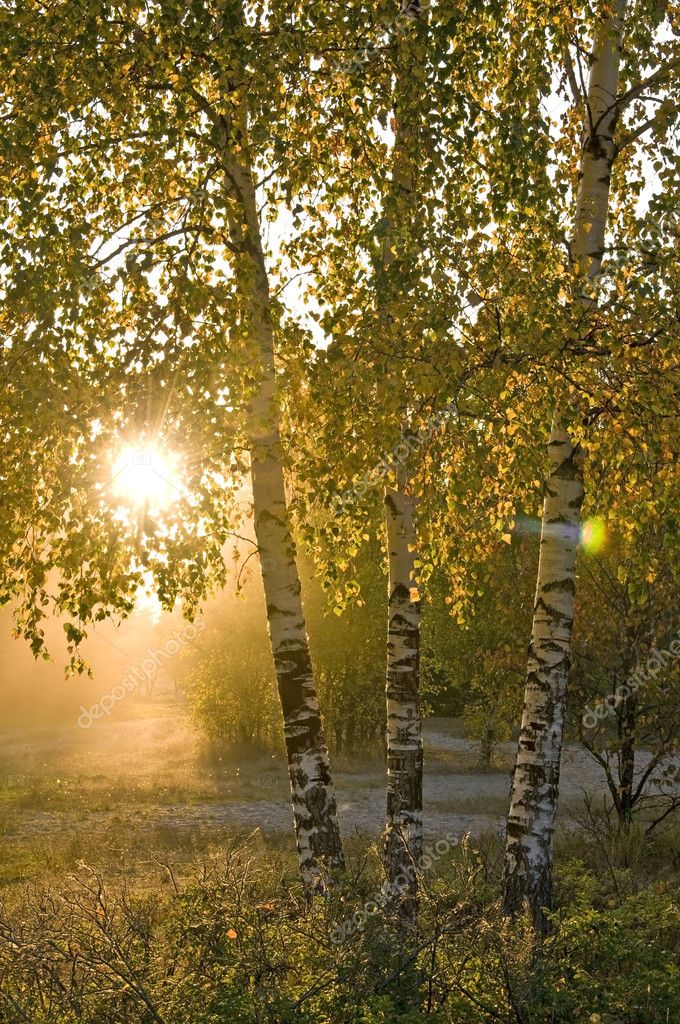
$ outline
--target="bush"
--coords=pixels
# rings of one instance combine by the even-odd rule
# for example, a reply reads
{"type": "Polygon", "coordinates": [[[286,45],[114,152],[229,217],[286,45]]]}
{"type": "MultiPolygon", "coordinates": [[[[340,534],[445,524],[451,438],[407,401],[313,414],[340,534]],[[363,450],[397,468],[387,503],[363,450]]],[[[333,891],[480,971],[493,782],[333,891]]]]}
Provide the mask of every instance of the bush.
{"type": "Polygon", "coordinates": [[[217,749],[243,744],[261,745],[274,750],[280,745],[282,733],[281,716],[271,655],[266,645],[257,646],[236,641],[232,644],[211,644],[197,661],[192,671],[184,680],[185,693],[193,716],[211,744],[217,749]]]}
{"type": "Polygon", "coordinates": [[[425,1020],[443,1024],[557,1024],[584,1020],[596,1024],[666,1024],[680,1005],[680,893],[676,884],[660,883],[622,897],[574,860],[561,867],[558,882],[563,904],[556,910],[554,931],[540,949],[527,920],[508,921],[499,916],[499,881],[489,860],[464,845],[441,861],[441,874],[425,879],[417,934],[410,934],[399,921],[379,913],[368,914],[364,930],[338,945],[336,927],[375,896],[380,880],[377,854],[366,851],[356,872],[339,880],[327,897],[305,905],[291,860],[256,857],[250,848],[236,844],[220,867],[200,870],[196,879],[180,885],[167,869],[164,890],[114,888],[85,866],[61,891],[26,892],[0,915],[0,991],[6,1020],[39,1024],[220,1024],[227,1019],[237,1024],[413,1024],[425,1020]]]}

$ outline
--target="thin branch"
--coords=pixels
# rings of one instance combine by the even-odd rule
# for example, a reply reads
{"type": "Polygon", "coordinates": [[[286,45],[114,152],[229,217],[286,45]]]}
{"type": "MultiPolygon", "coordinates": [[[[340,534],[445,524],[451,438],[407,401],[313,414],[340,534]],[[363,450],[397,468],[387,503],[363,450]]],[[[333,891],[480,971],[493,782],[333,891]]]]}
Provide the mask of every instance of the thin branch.
{"type": "Polygon", "coordinates": [[[680,798],[673,798],[671,803],[664,813],[654,820],[645,830],[644,835],[647,836],[666,818],[671,814],[680,809],[680,798]]]}
{"type": "Polygon", "coordinates": [[[624,134],[616,147],[617,154],[620,153],[631,144],[641,138],[645,133],[651,129],[662,129],[668,126],[669,120],[669,115],[679,114],[680,110],[680,106],[676,104],[671,111],[667,108],[658,110],[654,116],[641,124],[635,129],[624,134]]]}
{"type": "Polygon", "coordinates": [[[576,77],[575,69],[567,46],[564,52],[564,68],[566,77],[575,105],[579,108],[586,100],[586,96],[583,91],[579,86],[576,77]]]}
{"type": "Polygon", "coordinates": [[[667,62],[650,75],[633,86],[625,93],[618,97],[613,105],[617,107],[620,112],[650,87],[661,82],[669,75],[680,67],[680,56],[667,62]]]}
{"type": "Polygon", "coordinates": [[[201,230],[200,226],[186,226],[165,232],[155,237],[147,237],[127,239],[108,255],[96,261],[90,265],[90,270],[96,270],[108,264],[125,250],[135,245],[150,247],[177,236],[190,233],[193,230],[201,230]]]}
{"type": "Polygon", "coordinates": [[[18,1003],[6,992],[0,988],[0,995],[7,1000],[24,1021],[31,1023],[31,1019],[26,1014],[18,1003]]]}

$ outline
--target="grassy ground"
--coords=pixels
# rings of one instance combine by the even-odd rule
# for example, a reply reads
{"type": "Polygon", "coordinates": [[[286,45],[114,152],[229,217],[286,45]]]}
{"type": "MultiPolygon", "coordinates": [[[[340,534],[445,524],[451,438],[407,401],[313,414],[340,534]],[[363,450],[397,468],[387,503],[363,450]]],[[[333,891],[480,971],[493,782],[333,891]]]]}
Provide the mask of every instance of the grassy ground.
{"type": "MultiPolygon", "coordinates": [[[[181,706],[169,698],[153,702],[128,700],[111,718],[98,721],[89,729],[67,726],[7,731],[0,739],[0,886],[60,876],[85,861],[127,877],[155,870],[156,862],[172,854],[181,873],[185,865],[218,855],[234,837],[258,836],[257,841],[293,856],[287,777],[282,757],[249,748],[230,747],[219,755],[207,749],[181,706]]],[[[449,832],[498,835],[507,806],[512,744],[503,745],[496,754],[492,770],[480,771],[476,745],[465,738],[460,722],[435,718],[426,725],[425,827],[433,841],[449,832]]],[[[360,756],[344,754],[333,757],[341,824],[346,838],[358,837],[369,844],[378,838],[384,818],[384,772],[381,750],[360,756]]],[[[567,757],[561,812],[565,820],[578,814],[583,802],[579,787],[586,773],[580,760],[571,768],[567,757]]]]}
{"type": "MultiPolygon", "coordinates": [[[[454,824],[457,835],[473,834],[440,859],[424,879],[417,934],[388,914],[369,915],[347,942],[335,943],[337,928],[371,903],[381,883],[378,835],[385,807],[382,757],[336,757],[334,767],[349,870],[327,897],[308,907],[301,895],[291,831],[285,768],[280,758],[248,748],[209,753],[176,703],[139,704],[126,706],[124,715],[89,728],[34,729],[0,738],[0,1022],[41,1024],[287,1024],[475,1024],[680,1024],[680,832],[671,828],[648,840],[636,828],[621,836],[604,816],[584,818],[582,829],[562,828],[557,845],[555,933],[540,952],[522,920],[511,926],[498,913],[503,859],[500,822],[506,810],[510,745],[501,748],[491,771],[478,771],[476,747],[465,739],[457,723],[435,719],[427,727],[426,821],[435,840],[454,824]]],[[[567,752],[562,816],[583,813],[579,795],[586,773],[575,751],[567,752]]]]}
{"type": "MultiPolygon", "coordinates": [[[[0,884],[12,884],[42,877],[55,877],[76,867],[79,861],[99,862],[129,874],[128,860],[138,868],[172,852],[180,864],[216,854],[235,836],[246,836],[259,829],[269,836],[269,843],[287,850],[291,847],[286,769],[282,759],[265,751],[233,747],[219,756],[207,750],[181,707],[171,700],[154,703],[129,702],[124,715],[95,723],[91,728],[59,727],[7,732],[0,740],[0,829],[3,839],[0,861],[0,884]],[[258,821],[229,820],[229,815],[246,807],[262,812],[258,821]]],[[[374,757],[339,755],[335,760],[340,800],[350,811],[366,799],[383,801],[383,767],[379,752],[374,757]]],[[[441,758],[432,757],[432,771],[466,771],[470,757],[444,750],[441,758]]]]}

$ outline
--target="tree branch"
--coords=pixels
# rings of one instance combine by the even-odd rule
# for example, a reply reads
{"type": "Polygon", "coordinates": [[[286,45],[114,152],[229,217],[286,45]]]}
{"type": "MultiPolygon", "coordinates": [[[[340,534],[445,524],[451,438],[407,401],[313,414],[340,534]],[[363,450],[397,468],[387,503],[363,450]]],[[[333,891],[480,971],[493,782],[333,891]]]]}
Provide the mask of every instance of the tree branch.
{"type": "Polygon", "coordinates": [[[624,134],[616,147],[617,155],[651,129],[662,129],[668,126],[670,116],[677,115],[680,111],[680,105],[675,105],[672,109],[661,107],[653,117],[644,122],[635,129],[624,134]]]}
{"type": "Polygon", "coordinates": [[[680,57],[676,57],[662,65],[653,73],[633,86],[626,92],[617,98],[614,105],[621,111],[650,87],[661,82],[674,71],[680,68],[680,57]]]}

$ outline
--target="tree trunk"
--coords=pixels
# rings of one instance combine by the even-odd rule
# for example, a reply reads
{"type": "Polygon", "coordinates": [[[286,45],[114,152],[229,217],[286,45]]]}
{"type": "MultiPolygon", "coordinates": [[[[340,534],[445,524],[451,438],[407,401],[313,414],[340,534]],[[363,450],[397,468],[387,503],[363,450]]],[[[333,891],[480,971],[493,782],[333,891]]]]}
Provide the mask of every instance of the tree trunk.
{"type": "Polygon", "coordinates": [[[478,765],[481,770],[485,771],[490,769],[492,764],[493,754],[497,744],[496,738],[496,734],[493,721],[490,716],[484,724],[483,733],[480,742],[478,765]]]}
{"type": "Polygon", "coordinates": [[[530,641],[524,704],[507,826],[504,905],[507,912],[514,913],[527,899],[536,927],[543,931],[546,925],[545,910],[551,909],[552,839],[557,800],[566,689],[570,662],[571,635],[575,604],[575,565],[583,494],[581,449],[573,446],[567,433],[560,428],[556,418],[552,429],[549,450],[551,469],[546,486],[532,636],[530,641]]]}
{"type": "MultiPolygon", "coordinates": [[[[391,891],[397,896],[404,919],[414,922],[417,906],[416,897],[418,885],[416,870],[422,856],[422,790],[423,756],[419,693],[420,604],[418,596],[413,600],[415,558],[417,540],[415,527],[416,499],[409,491],[407,466],[397,467],[395,487],[385,490],[386,531],[389,560],[387,665],[386,676],[386,734],[387,798],[384,864],[391,891]]],[[[412,84],[411,52],[407,37],[398,42],[397,71],[394,88],[395,136],[392,161],[392,188],[394,201],[405,208],[406,218],[413,216],[411,197],[414,185],[414,145],[419,126],[413,124],[406,109],[412,84]]],[[[395,258],[395,224],[392,220],[383,238],[382,263],[387,274],[395,258]]],[[[420,0],[403,0],[400,6],[401,17],[418,21],[423,12],[420,0]]],[[[389,281],[383,302],[388,308],[393,286],[389,281]]]]}
{"type": "MultiPolygon", "coordinates": [[[[344,865],[328,752],[322,725],[302,607],[301,588],[286,500],[277,399],[273,331],[268,276],[263,252],[256,194],[248,154],[245,98],[238,112],[240,121],[231,128],[244,156],[236,160],[232,155],[231,139],[225,139],[220,154],[225,174],[230,241],[236,256],[235,271],[246,312],[241,328],[252,346],[259,383],[250,408],[249,424],[254,523],[266,603],[268,626],[282,709],[295,829],[302,881],[308,895],[324,888],[329,869],[342,869],[344,865]]],[[[218,130],[223,133],[223,120],[218,121],[218,130]]]]}
{"type": "MultiPolygon", "coordinates": [[[[552,906],[552,840],[557,803],[564,716],[575,601],[575,561],[584,492],[582,478],[583,454],[562,425],[559,410],[555,415],[549,448],[551,466],[542,519],[541,546],[532,637],[530,642],[524,706],[507,826],[504,906],[507,913],[515,913],[527,900],[535,925],[541,931],[547,930],[546,912],[552,906]]],[[[607,10],[595,39],[594,58],[590,72],[581,161],[581,175],[577,194],[572,257],[585,281],[574,301],[575,312],[585,319],[597,306],[592,287],[601,269],[608,212],[611,168],[616,154],[614,132],[619,111],[616,103],[621,42],[627,0],[618,0],[613,14],[607,10]]]]}
{"type": "Polygon", "coordinates": [[[323,887],[327,868],[343,868],[343,858],[328,753],[323,732],[302,608],[300,583],[286,505],[283,471],[279,453],[278,431],[274,431],[268,443],[259,445],[252,456],[252,475],[254,522],[266,600],[269,631],[281,702],[295,826],[301,874],[306,889],[311,892],[323,887]]]}
{"type": "Polygon", "coordinates": [[[619,711],[618,717],[619,735],[621,742],[619,757],[619,780],[617,809],[620,824],[623,828],[627,828],[631,825],[634,800],[637,705],[638,701],[637,695],[632,694],[623,700],[623,705],[619,711]]]}
{"type": "Polygon", "coordinates": [[[398,891],[399,901],[406,907],[417,891],[416,868],[422,857],[422,770],[423,758],[419,690],[420,601],[414,589],[414,564],[416,499],[402,490],[388,489],[385,496],[387,538],[389,558],[389,589],[386,694],[387,712],[387,815],[385,849],[385,862],[389,881],[398,891]]]}

